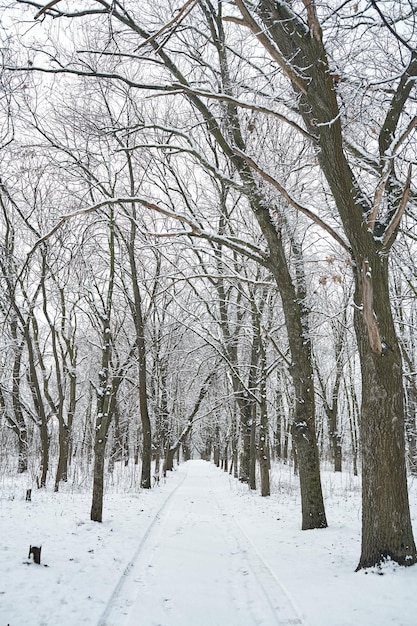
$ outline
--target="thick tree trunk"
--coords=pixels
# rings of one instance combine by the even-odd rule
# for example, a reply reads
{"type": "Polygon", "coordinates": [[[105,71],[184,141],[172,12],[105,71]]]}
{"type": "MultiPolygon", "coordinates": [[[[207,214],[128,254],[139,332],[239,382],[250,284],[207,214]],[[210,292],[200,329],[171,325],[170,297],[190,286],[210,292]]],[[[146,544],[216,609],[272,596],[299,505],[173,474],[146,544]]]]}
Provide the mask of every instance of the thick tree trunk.
{"type": "Polygon", "coordinates": [[[314,425],[310,416],[314,414],[314,397],[310,385],[306,386],[304,382],[304,389],[301,394],[296,393],[296,404],[294,421],[292,427],[292,436],[295,447],[300,484],[302,508],[302,529],[325,528],[327,524],[324,508],[319,467],[319,458],[314,425]]]}
{"type": "Polygon", "coordinates": [[[270,227],[265,226],[265,232],[269,235],[271,254],[271,268],[280,291],[291,353],[292,365],[290,371],[294,389],[295,407],[291,432],[296,451],[299,471],[302,511],[302,530],[327,527],[320,473],[320,466],[316,435],[316,419],[311,342],[309,330],[308,312],[305,307],[306,294],[303,278],[299,277],[297,289],[290,274],[281,238],[277,232],[274,236],[270,227]],[[272,251],[272,240],[275,244],[272,251]]]}
{"type": "MultiPolygon", "coordinates": [[[[416,562],[417,555],[410,518],[405,459],[404,413],[404,394],[402,374],[402,360],[391,313],[389,295],[387,259],[376,254],[371,262],[374,299],[374,306],[383,343],[383,353],[375,353],[371,348],[369,334],[361,311],[357,308],[355,314],[355,326],[361,361],[362,383],[361,433],[362,451],[362,518],[363,522],[362,547],[358,569],[369,567],[390,558],[402,565],[411,565],[416,562]]],[[[356,303],[362,303],[363,299],[361,275],[357,275],[356,303]]]]}
{"type": "Polygon", "coordinates": [[[333,433],[332,440],[333,449],[334,467],[334,472],[342,472],[342,442],[340,434],[337,432],[333,433]]]}
{"type": "Polygon", "coordinates": [[[185,461],[189,461],[190,460],[192,455],[191,452],[191,443],[189,437],[187,437],[187,439],[183,442],[182,447],[183,460],[185,461]]]}

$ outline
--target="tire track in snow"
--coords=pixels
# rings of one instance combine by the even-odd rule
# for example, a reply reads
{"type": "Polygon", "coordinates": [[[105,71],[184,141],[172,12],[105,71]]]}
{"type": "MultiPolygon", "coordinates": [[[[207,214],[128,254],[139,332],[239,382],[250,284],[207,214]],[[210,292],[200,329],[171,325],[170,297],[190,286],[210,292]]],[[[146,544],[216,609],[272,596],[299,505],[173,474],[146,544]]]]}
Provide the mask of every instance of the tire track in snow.
{"type": "Polygon", "coordinates": [[[188,472],[186,471],[182,479],[174,489],[169,494],[163,502],[147,528],[133,556],[125,568],[96,626],[120,626],[122,615],[127,618],[131,605],[137,594],[136,567],[139,557],[142,553],[151,535],[161,523],[161,519],[174,495],[186,479],[188,472]]]}
{"type": "Polygon", "coordinates": [[[136,599],[131,605],[126,624],[138,626],[185,626],[196,623],[202,626],[218,626],[223,623],[232,626],[273,626],[269,616],[265,620],[264,609],[260,620],[258,596],[251,593],[254,577],[237,542],[215,504],[210,489],[210,473],[214,467],[204,461],[196,461],[186,480],[162,514],[156,533],[152,532],[142,554],[142,567],[138,568],[136,599]]]}
{"type": "Polygon", "coordinates": [[[244,530],[238,520],[233,514],[229,506],[226,507],[220,500],[216,494],[215,490],[211,489],[213,499],[224,518],[242,551],[245,555],[247,563],[251,569],[256,580],[263,593],[277,626],[308,626],[296,604],[289,593],[260,553],[256,546],[244,530]]]}
{"type": "Polygon", "coordinates": [[[99,621],[97,626],[120,626],[124,624],[158,624],[167,626],[171,624],[188,626],[190,617],[189,607],[190,601],[198,616],[196,623],[213,626],[226,623],[232,626],[307,626],[293,601],[232,512],[233,505],[223,496],[225,475],[212,465],[207,464],[207,470],[186,472],[181,481],[163,502],[144,534],[132,558],[125,569],[99,621]],[[169,570],[164,560],[166,550],[171,551],[171,565],[173,548],[183,556],[174,569],[169,570]],[[194,584],[200,579],[204,588],[208,572],[214,575],[201,599],[194,584]],[[183,544],[187,537],[196,539],[196,530],[202,547],[194,543],[183,544]],[[195,559],[180,551],[186,547],[190,550],[195,547],[195,559]],[[188,476],[191,480],[179,491],[188,476]],[[217,613],[210,612],[213,602],[217,613]],[[167,567],[171,577],[167,582],[167,567]],[[188,574],[191,578],[183,578],[189,568],[188,574]]]}

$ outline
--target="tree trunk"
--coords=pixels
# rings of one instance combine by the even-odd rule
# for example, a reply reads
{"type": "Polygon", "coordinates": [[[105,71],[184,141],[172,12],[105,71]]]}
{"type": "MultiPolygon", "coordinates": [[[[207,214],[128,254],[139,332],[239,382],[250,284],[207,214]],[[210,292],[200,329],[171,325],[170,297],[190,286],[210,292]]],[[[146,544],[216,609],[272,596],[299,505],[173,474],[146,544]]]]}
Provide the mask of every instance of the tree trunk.
{"type": "Polygon", "coordinates": [[[229,443],[227,440],[224,446],[223,453],[222,467],[224,472],[227,472],[228,470],[228,451],[229,443]]]}
{"type": "Polygon", "coordinates": [[[237,397],[240,413],[240,420],[241,424],[240,428],[242,440],[239,469],[239,480],[244,483],[249,483],[250,475],[251,442],[252,422],[253,417],[252,412],[253,407],[251,401],[247,398],[243,398],[237,397]]]}
{"type": "Polygon", "coordinates": [[[334,433],[333,438],[333,445],[334,467],[334,472],[342,472],[342,444],[341,435],[338,433],[334,433]]]}
{"type": "Polygon", "coordinates": [[[338,404],[337,402],[331,407],[327,406],[326,411],[328,419],[329,435],[333,464],[335,472],[342,472],[342,446],[341,435],[339,431],[337,422],[338,412],[338,404]]]}
{"type": "Polygon", "coordinates": [[[17,320],[13,318],[10,325],[12,335],[15,345],[15,349],[12,373],[12,403],[14,416],[13,421],[15,425],[13,429],[18,437],[18,473],[24,473],[28,468],[28,452],[27,429],[26,423],[23,415],[20,394],[21,365],[24,343],[20,338],[18,341],[17,324],[17,320]]]}
{"type": "Polygon", "coordinates": [[[94,454],[93,486],[92,503],[90,517],[91,521],[102,522],[103,503],[104,485],[105,446],[105,440],[101,439],[98,432],[95,439],[94,454]]]}
{"type": "Polygon", "coordinates": [[[216,442],[214,446],[213,461],[217,468],[218,467],[220,466],[220,447],[216,442]]]}
{"type": "Polygon", "coordinates": [[[191,458],[191,443],[189,437],[183,442],[182,446],[183,460],[188,462],[191,458]]]}
{"type": "Polygon", "coordinates": [[[49,465],[49,447],[50,439],[46,419],[43,419],[40,425],[41,453],[41,468],[40,487],[43,488],[46,486],[46,482],[49,465]]]}
{"type": "Polygon", "coordinates": [[[144,326],[141,315],[140,322],[143,332],[138,336],[139,368],[139,401],[142,426],[142,458],[141,481],[141,487],[145,489],[151,489],[152,442],[151,425],[148,409],[146,377],[146,356],[144,334],[144,326]]]}
{"type": "MultiPolygon", "coordinates": [[[[390,308],[387,258],[381,255],[375,255],[371,262],[374,299],[374,308],[377,315],[379,329],[384,341],[383,353],[379,354],[371,350],[369,332],[365,324],[363,314],[357,307],[355,311],[355,326],[361,360],[362,384],[361,428],[362,470],[362,524],[363,528],[361,556],[357,569],[373,566],[389,558],[402,565],[412,565],[417,557],[410,518],[405,458],[404,415],[404,393],[402,375],[402,360],[390,308]]],[[[358,273],[355,299],[357,304],[363,301],[362,278],[358,273]]]]}
{"type": "Polygon", "coordinates": [[[116,401],[113,419],[113,438],[111,450],[109,459],[108,468],[108,472],[112,473],[114,470],[115,463],[122,460],[123,454],[123,450],[124,446],[122,433],[120,425],[120,419],[117,402],[116,401]]]}
{"type": "MultiPolygon", "coordinates": [[[[274,432],[274,453],[277,459],[281,460],[283,457],[283,430],[282,426],[283,426],[284,415],[282,397],[282,390],[277,388],[275,392],[276,414],[276,428],[274,432]]],[[[278,385],[282,379],[280,375],[278,378],[278,385]]],[[[285,432],[284,435],[285,438],[285,432]]]]}
{"type": "Polygon", "coordinates": [[[257,459],[256,430],[256,408],[254,405],[253,409],[253,413],[254,413],[251,425],[250,434],[250,460],[249,481],[249,485],[250,489],[255,490],[256,488],[256,465],[257,459]]]}
{"type": "Polygon", "coordinates": [[[289,442],[291,431],[289,420],[285,425],[284,436],[284,440],[282,456],[284,464],[288,464],[289,452],[289,442]]]}
{"type": "Polygon", "coordinates": [[[166,451],[164,463],[164,473],[165,475],[167,471],[173,471],[174,465],[174,460],[176,451],[176,447],[168,447],[166,451]]]}
{"type": "Polygon", "coordinates": [[[115,240],[114,215],[112,211],[109,222],[109,276],[105,309],[98,315],[102,324],[101,367],[98,374],[99,383],[96,389],[96,417],[95,424],[94,457],[93,489],[90,519],[97,522],[102,522],[105,452],[109,430],[116,403],[116,394],[122,378],[122,369],[116,377],[111,370],[113,339],[111,329],[111,316],[113,304],[113,295],[115,271],[115,240]]]}
{"type": "Polygon", "coordinates": [[[61,480],[67,481],[68,467],[69,441],[69,435],[70,435],[68,427],[61,418],[59,421],[59,456],[58,463],[55,480],[54,491],[57,492],[59,488],[59,484],[61,480]]]}
{"type": "Polygon", "coordinates": [[[18,467],[17,469],[18,473],[23,473],[27,471],[28,467],[28,449],[27,434],[27,430],[25,426],[25,429],[20,431],[18,435],[18,467]]]}
{"type": "Polygon", "coordinates": [[[270,496],[270,455],[269,448],[268,425],[268,420],[266,403],[261,403],[261,419],[259,435],[259,461],[260,467],[261,489],[261,496],[270,496]]]}

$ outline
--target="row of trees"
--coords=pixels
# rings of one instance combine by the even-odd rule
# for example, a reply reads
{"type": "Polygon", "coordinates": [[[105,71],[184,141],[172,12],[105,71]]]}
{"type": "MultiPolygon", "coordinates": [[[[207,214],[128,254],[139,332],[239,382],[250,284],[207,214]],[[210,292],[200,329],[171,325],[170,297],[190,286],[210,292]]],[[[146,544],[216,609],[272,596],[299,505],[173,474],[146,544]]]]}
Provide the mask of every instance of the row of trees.
{"type": "Polygon", "coordinates": [[[31,411],[40,429],[43,454],[41,484],[47,479],[48,419],[57,416],[60,450],[68,446],[68,433],[77,409],[79,375],[88,370],[89,384],[82,397],[95,407],[95,462],[92,519],[101,520],[105,446],[112,421],[120,435],[132,401],[141,421],[142,486],[150,487],[152,432],[157,458],[164,449],[166,464],[190,432],[194,419],[205,416],[218,459],[232,454],[235,468],[240,439],[239,477],[255,486],[255,460],[259,461],[262,495],[269,494],[270,447],[283,451],[289,423],[300,478],[303,530],[327,526],[321,486],[317,427],[319,410],[326,415],[327,434],[336,468],[340,470],[343,423],[354,463],[358,447],[357,425],[360,412],[363,491],[363,546],[358,568],[371,566],[388,557],[406,566],[417,560],[407,497],[405,427],[411,456],[415,447],[415,381],[413,323],[415,312],[415,274],[411,264],[414,240],[412,165],[415,158],[416,10],[405,0],[394,4],[349,2],[316,6],[313,0],[274,2],[189,0],[181,5],[90,0],[82,10],[61,0],[44,4],[22,0],[5,4],[6,28],[4,40],[2,198],[4,239],[2,269],[4,303],[2,310],[14,371],[6,370],[1,403],[16,431],[31,411]],[[357,387],[356,345],[361,370],[361,391],[357,387]],[[402,224],[407,229],[397,249],[392,251],[402,224]],[[176,439],[168,427],[179,416],[176,439]],[[36,12],[34,28],[27,28],[32,9],[36,12]],[[23,378],[22,354],[27,355],[27,372],[23,378]]]}

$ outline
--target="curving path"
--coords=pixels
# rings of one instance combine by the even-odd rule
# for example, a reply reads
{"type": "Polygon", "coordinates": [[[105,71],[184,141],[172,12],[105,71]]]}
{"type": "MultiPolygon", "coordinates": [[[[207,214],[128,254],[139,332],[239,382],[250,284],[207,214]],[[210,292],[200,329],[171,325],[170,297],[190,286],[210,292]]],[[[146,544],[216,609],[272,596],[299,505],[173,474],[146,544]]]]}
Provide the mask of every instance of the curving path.
{"type": "Polygon", "coordinates": [[[209,463],[202,461],[191,461],[183,466],[184,478],[164,503],[144,536],[118,585],[100,622],[100,626],[301,626],[303,621],[269,566],[246,535],[233,515],[232,505],[227,497],[228,479],[226,475],[209,463]]]}

